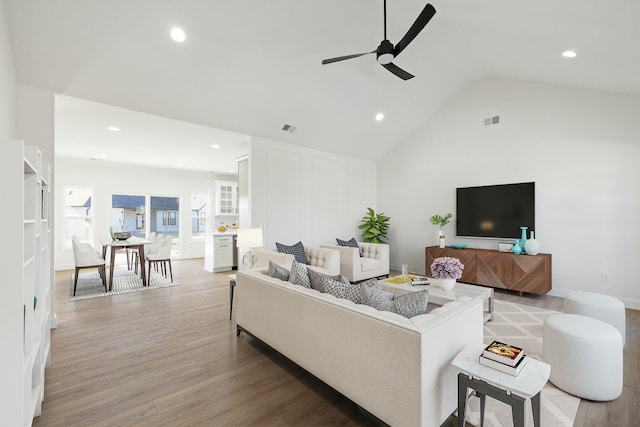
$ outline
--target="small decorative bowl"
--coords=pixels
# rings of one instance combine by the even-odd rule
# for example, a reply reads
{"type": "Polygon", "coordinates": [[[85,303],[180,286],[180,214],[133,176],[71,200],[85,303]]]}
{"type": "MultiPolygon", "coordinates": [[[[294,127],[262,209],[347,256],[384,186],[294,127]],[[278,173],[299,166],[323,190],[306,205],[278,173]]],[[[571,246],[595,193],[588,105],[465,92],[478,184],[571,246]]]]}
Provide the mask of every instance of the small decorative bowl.
{"type": "Polygon", "coordinates": [[[451,246],[452,247],[456,249],[463,249],[467,247],[467,244],[465,243],[452,243],[451,246]]]}
{"type": "Polygon", "coordinates": [[[114,239],[119,240],[126,240],[131,237],[131,233],[129,232],[114,232],[113,235],[114,239]]]}

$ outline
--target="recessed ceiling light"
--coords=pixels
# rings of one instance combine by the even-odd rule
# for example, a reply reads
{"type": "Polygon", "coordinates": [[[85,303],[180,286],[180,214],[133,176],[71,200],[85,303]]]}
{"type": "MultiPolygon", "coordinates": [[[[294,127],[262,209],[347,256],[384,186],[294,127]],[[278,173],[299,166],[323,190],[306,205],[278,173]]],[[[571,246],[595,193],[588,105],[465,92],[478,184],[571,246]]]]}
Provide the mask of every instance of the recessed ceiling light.
{"type": "Polygon", "coordinates": [[[562,51],[562,56],[566,58],[575,58],[577,55],[575,51],[571,50],[567,50],[563,52],[562,51]]]}
{"type": "Polygon", "coordinates": [[[107,127],[107,130],[114,132],[119,132],[120,130],[120,128],[114,126],[111,126],[107,127]]]}
{"type": "Polygon", "coordinates": [[[234,169],[230,169],[229,172],[233,173],[236,171],[234,169]]]}
{"type": "Polygon", "coordinates": [[[170,34],[171,34],[172,39],[177,42],[181,42],[185,41],[186,37],[186,36],[184,32],[181,28],[177,28],[177,27],[172,29],[170,34]]]}
{"type": "Polygon", "coordinates": [[[99,154],[99,157],[104,158],[108,157],[107,156],[106,154],[99,154]]]}
{"type": "Polygon", "coordinates": [[[179,167],[182,167],[184,165],[181,163],[177,163],[178,168],[179,167]]]}
{"type": "Polygon", "coordinates": [[[382,113],[377,113],[375,117],[376,122],[377,121],[379,121],[383,120],[384,116],[384,114],[382,113]]]}
{"type": "Polygon", "coordinates": [[[213,144],[212,143],[211,148],[218,149],[221,147],[217,144],[213,144]]]}

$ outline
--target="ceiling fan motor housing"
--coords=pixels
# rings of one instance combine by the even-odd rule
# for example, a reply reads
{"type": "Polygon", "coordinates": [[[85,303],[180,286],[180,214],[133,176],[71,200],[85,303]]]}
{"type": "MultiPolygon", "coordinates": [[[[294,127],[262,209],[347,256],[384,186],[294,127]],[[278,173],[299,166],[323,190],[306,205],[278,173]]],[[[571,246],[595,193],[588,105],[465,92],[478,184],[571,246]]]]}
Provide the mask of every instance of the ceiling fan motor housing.
{"type": "Polygon", "coordinates": [[[393,51],[394,46],[391,42],[387,40],[383,40],[379,46],[376,51],[378,63],[384,65],[391,63],[395,57],[393,51]]]}

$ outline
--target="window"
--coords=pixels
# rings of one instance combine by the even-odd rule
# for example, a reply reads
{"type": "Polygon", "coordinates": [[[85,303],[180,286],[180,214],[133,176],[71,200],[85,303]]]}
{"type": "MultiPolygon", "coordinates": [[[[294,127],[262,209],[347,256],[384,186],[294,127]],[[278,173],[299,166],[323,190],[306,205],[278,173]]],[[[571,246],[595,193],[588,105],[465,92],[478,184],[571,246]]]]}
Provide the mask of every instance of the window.
{"type": "Polygon", "coordinates": [[[193,239],[204,239],[206,232],[207,219],[209,211],[209,195],[205,194],[193,194],[191,202],[191,211],[192,225],[191,230],[193,239]]]}
{"type": "Polygon", "coordinates": [[[68,248],[72,248],[71,241],[74,234],[82,241],[92,242],[94,237],[94,232],[92,222],[93,217],[92,194],[92,190],[88,188],[67,186],[65,189],[64,224],[65,230],[63,247],[68,248]]]}
{"type": "Polygon", "coordinates": [[[163,226],[173,226],[177,225],[177,212],[171,211],[164,211],[162,212],[163,218],[163,226]]]}
{"type": "Polygon", "coordinates": [[[146,234],[145,227],[146,197],[142,195],[112,194],[112,211],[111,232],[129,232],[134,236],[145,238],[146,234]]]}

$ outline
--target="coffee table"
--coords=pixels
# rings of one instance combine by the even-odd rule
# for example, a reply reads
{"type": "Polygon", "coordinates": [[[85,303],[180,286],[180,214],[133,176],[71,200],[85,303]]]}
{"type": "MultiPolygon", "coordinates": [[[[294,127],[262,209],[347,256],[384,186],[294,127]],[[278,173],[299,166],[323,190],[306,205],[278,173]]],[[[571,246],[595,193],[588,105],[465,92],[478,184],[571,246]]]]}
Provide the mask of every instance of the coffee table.
{"type": "Polygon", "coordinates": [[[452,290],[446,291],[434,285],[411,285],[410,281],[399,284],[392,283],[385,279],[378,281],[380,289],[399,295],[411,292],[415,292],[427,289],[429,293],[429,302],[439,305],[443,305],[448,302],[453,301],[460,297],[465,296],[473,298],[479,297],[485,300],[484,309],[484,323],[494,319],[494,289],[486,287],[479,286],[458,282],[452,290]]]}

